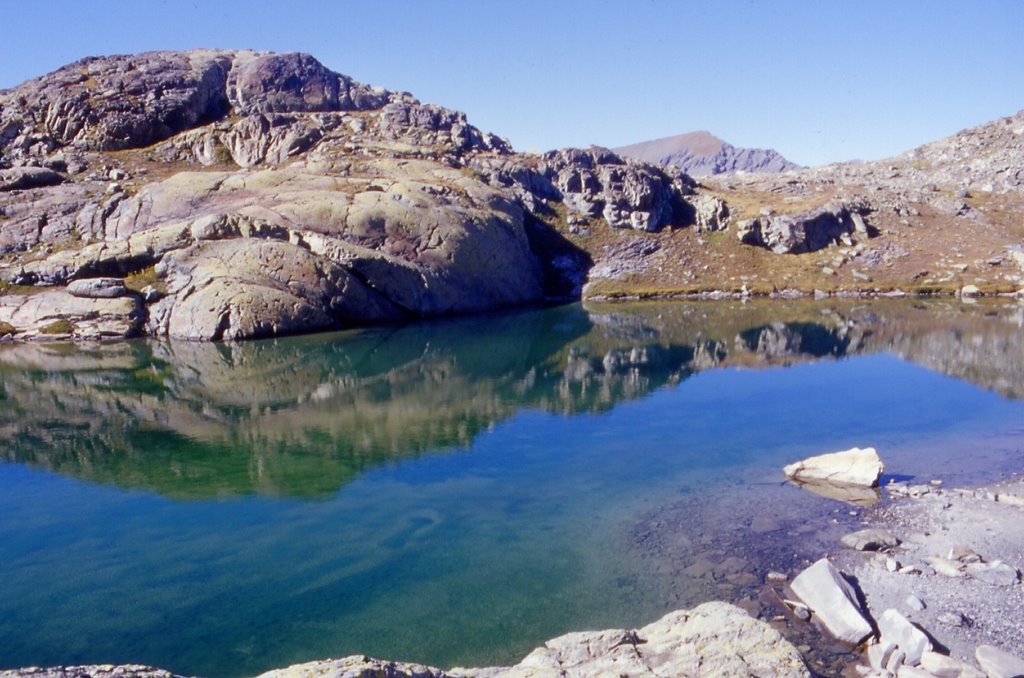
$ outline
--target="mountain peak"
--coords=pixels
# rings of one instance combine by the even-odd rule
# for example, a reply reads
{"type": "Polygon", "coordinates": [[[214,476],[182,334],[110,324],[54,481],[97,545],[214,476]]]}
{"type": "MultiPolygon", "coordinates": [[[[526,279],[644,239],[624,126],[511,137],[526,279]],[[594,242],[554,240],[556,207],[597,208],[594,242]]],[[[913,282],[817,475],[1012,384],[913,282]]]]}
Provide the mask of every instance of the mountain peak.
{"type": "Polygon", "coordinates": [[[619,154],[652,163],[676,167],[693,176],[703,176],[738,171],[775,173],[799,168],[772,149],[754,149],[736,148],[707,131],[701,130],[659,139],[636,143],[614,149],[619,154]]]}

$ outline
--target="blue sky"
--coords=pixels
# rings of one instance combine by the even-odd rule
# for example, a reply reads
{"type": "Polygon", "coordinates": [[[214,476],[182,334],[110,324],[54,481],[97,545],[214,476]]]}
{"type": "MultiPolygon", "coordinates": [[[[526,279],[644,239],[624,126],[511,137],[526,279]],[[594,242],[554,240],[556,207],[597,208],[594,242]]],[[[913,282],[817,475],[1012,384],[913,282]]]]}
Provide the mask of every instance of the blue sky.
{"type": "Polygon", "coordinates": [[[267,1],[58,1],[5,4],[0,39],[0,87],[8,87],[87,55],[208,47],[310,52],[331,68],[367,83],[410,91],[422,100],[466,111],[474,125],[507,137],[520,151],[595,144],[613,146],[706,128],[736,146],[773,147],[802,165],[882,157],[1024,109],[1024,2],[1015,0],[843,2],[749,1],[692,2],[659,0],[607,1],[368,0],[327,2],[267,1]]]}

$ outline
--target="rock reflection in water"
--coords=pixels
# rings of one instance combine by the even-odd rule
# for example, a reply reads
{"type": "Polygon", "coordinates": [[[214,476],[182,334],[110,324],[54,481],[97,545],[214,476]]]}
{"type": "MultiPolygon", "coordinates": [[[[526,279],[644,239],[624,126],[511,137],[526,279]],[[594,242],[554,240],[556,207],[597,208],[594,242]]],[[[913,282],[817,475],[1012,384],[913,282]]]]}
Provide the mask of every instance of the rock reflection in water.
{"type": "Polygon", "coordinates": [[[94,481],[150,490],[181,499],[265,493],[309,497],[328,496],[369,466],[417,455],[465,448],[481,432],[527,407],[567,414],[601,411],[682,381],[697,371],[725,367],[761,368],[884,351],[1016,399],[1024,396],[1024,345],[1020,304],[995,302],[967,305],[955,301],[783,302],[755,301],[578,305],[336,334],[236,344],[143,341],[96,345],[13,345],[0,349],[0,429],[11,443],[2,451],[3,458],[94,481]]]}

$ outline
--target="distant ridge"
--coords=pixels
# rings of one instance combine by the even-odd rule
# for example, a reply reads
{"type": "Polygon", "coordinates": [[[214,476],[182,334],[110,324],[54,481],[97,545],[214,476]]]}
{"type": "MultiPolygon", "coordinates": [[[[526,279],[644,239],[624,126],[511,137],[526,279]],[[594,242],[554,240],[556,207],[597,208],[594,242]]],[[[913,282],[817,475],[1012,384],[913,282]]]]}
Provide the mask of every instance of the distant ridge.
{"type": "Polygon", "coordinates": [[[622,155],[657,164],[676,167],[693,176],[705,176],[737,171],[775,173],[801,168],[772,149],[752,149],[736,148],[706,131],[697,131],[670,137],[642,142],[612,149],[622,155]]]}

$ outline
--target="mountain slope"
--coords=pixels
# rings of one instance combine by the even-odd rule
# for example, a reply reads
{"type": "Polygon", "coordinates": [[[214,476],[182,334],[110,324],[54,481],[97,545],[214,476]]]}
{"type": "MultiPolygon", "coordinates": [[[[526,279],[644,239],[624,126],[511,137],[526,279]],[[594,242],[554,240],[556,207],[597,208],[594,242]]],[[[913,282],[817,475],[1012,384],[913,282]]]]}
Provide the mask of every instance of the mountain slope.
{"type": "Polygon", "coordinates": [[[692,176],[705,176],[737,171],[777,173],[799,168],[772,149],[758,149],[736,148],[706,131],[698,131],[685,134],[632,144],[614,149],[619,154],[655,164],[675,167],[692,176]]]}

